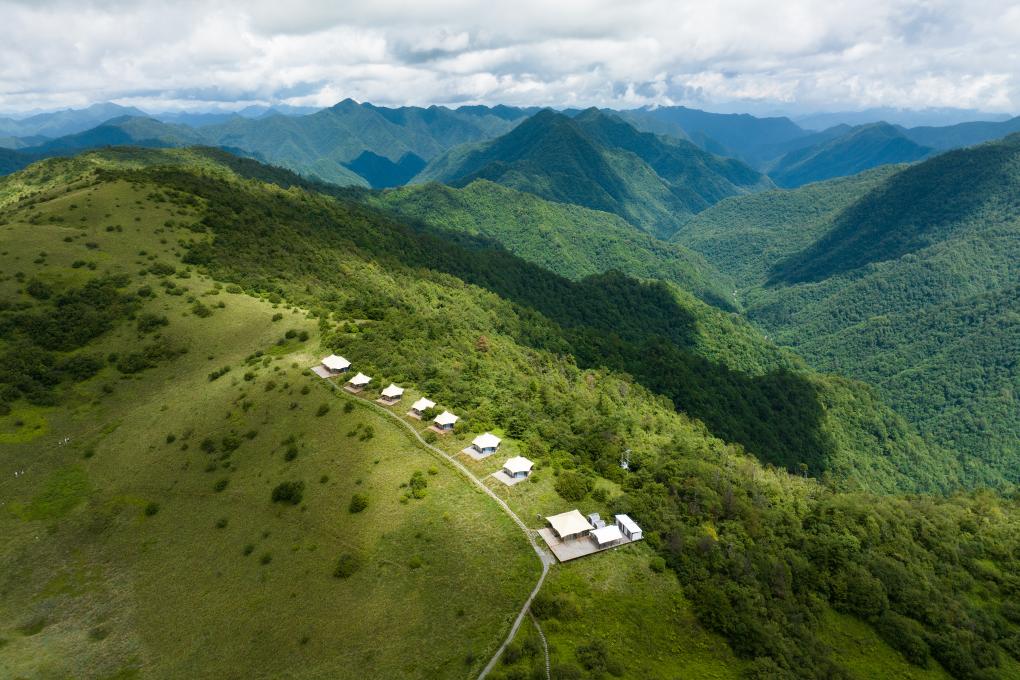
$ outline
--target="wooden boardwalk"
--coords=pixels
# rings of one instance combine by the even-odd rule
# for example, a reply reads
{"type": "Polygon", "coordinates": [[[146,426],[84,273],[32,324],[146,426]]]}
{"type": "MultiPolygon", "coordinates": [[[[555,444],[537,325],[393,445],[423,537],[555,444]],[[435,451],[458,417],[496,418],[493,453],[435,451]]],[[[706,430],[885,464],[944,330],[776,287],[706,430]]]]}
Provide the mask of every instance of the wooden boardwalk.
{"type": "Polygon", "coordinates": [[[626,536],[622,540],[604,547],[599,547],[590,536],[583,536],[579,538],[565,541],[559,538],[551,528],[546,527],[537,531],[559,562],[565,562],[635,542],[626,536]]]}

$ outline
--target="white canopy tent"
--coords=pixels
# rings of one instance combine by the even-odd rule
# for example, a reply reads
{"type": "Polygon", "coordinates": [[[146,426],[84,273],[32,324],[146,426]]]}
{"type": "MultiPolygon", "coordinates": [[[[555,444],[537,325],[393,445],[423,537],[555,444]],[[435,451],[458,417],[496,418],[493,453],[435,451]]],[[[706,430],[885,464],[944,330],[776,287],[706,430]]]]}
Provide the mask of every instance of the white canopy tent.
{"type": "Polygon", "coordinates": [[[510,477],[517,477],[518,475],[525,476],[530,473],[533,467],[533,462],[526,458],[520,456],[516,456],[509,459],[504,463],[503,469],[510,477]]]}
{"type": "Polygon", "coordinates": [[[346,371],[350,368],[351,362],[338,355],[332,354],[321,360],[323,366],[332,372],[346,371]]]}
{"type": "Polygon", "coordinates": [[[411,408],[415,411],[419,413],[431,408],[435,407],[435,402],[423,397],[418,400],[412,404],[411,408]]]}
{"type": "Polygon", "coordinates": [[[490,433],[487,432],[476,437],[472,442],[472,444],[479,452],[488,454],[493,453],[497,450],[501,442],[500,438],[490,433]]]}
{"type": "Polygon", "coordinates": [[[356,387],[363,387],[371,382],[371,378],[364,374],[359,372],[347,382],[356,387]]]}
{"type": "Polygon", "coordinates": [[[402,396],[404,389],[395,385],[396,384],[391,383],[388,387],[384,388],[381,393],[381,396],[387,399],[396,399],[402,396]]]}
{"type": "Polygon", "coordinates": [[[601,547],[623,540],[624,536],[619,527],[615,525],[609,525],[593,530],[591,534],[597,545],[601,547]]]}
{"type": "Polygon", "coordinates": [[[439,427],[443,429],[447,429],[452,428],[455,423],[459,420],[459,417],[447,411],[444,411],[434,419],[434,423],[439,427]]]}
{"type": "Polygon", "coordinates": [[[593,530],[593,526],[588,521],[577,509],[546,518],[553,530],[560,539],[568,539],[577,537],[593,530]]]}

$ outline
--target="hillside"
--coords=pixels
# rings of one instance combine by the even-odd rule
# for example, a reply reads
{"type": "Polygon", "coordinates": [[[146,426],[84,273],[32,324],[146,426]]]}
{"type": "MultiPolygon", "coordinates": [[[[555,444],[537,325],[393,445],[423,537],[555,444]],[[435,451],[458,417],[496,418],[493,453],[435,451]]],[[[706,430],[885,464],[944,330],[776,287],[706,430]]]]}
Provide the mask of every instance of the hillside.
{"type": "Polygon", "coordinates": [[[1020,373],[1013,357],[1018,355],[1016,324],[1020,224],[1017,187],[1020,180],[1020,136],[948,153],[901,170],[878,169],[856,177],[804,187],[795,191],[729,200],[690,223],[677,241],[703,253],[712,264],[737,279],[747,314],[781,344],[791,346],[814,366],[867,381],[933,440],[959,451],[993,471],[989,482],[1020,480],[1017,395],[1020,373]]]}
{"type": "MultiPolygon", "coordinates": [[[[0,423],[10,453],[0,459],[2,489],[12,511],[0,514],[6,541],[1,549],[0,666],[17,674],[189,677],[204,671],[353,677],[459,677],[475,673],[498,643],[538,568],[520,533],[492,503],[360,401],[335,396],[301,370],[327,351],[338,351],[380,382],[393,380],[463,416],[454,434],[436,444],[453,455],[482,430],[499,432],[508,453],[525,453],[539,464],[534,481],[499,493],[526,520],[579,506],[584,512],[628,512],[647,527],[646,541],[574,564],[556,565],[532,609],[548,633],[557,675],[578,678],[612,666],[654,677],[688,673],[701,677],[868,678],[880,669],[906,677],[1013,678],[1020,670],[1011,579],[1017,567],[1019,508],[989,493],[901,497],[876,494],[896,484],[947,481],[945,463],[860,384],[810,372],[739,320],[662,286],[639,284],[616,274],[572,282],[500,251],[468,250],[403,225],[329,187],[316,187],[288,173],[209,150],[112,150],[38,164],[0,182],[0,220],[6,237],[2,347],[7,414],[0,423]],[[274,484],[305,481],[298,506],[271,502],[274,484]],[[404,486],[417,469],[429,483],[421,498],[404,486]],[[368,496],[367,515],[346,509],[354,492],[368,496]]],[[[497,675],[543,666],[524,626],[497,675]]],[[[486,476],[499,461],[468,462],[486,476]]]]}
{"type": "Polygon", "coordinates": [[[768,175],[781,187],[796,187],[812,182],[838,177],[852,175],[877,166],[917,161],[931,154],[933,149],[918,145],[899,129],[883,122],[849,129],[846,133],[831,139],[823,139],[815,145],[791,151],[769,166],[768,175]]]}
{"type": "Polygon", "coordinates": [[[724,197],[768,187],[768,181],[740,162],[716,158],[683,140],[668,140],[648,133],[639,133],[621,120],[591,108],[573,118],[548,110],[538,113],[502,137],[482,144],[456,148],[434,160],[415,178],[415,182],[437,181],[462,186],[481,178],[557,202],[568,203],[615,214],[655,236],[669,236],[686,218],[724,197]]]}
{"type": "Polygon", "coordinates": [[[921,145],[940,150],[944,150],[975,145],[988,141],[999,139],[1020,131],[1020,116],[1003,121],[974,121],[945,126],[922,126],[909,128],[903,132],[910,139],[921,145]]]}
{"type": "Polygon", "coordinates": [[[684,248],[660,241],[641,232],[617,216],[572,205],[548,201],[483,180],[478,180],[460,189],[434,183],[407,187],[378,194],[379,205],[408,218],[422,222],[437,235],[456,238],[459,233],[494,241],[521,258],[571,279],[577,279],[614,270],[639,278],[669,281],[709,303],[724,309],[732,308],[730,281],[716,272],[701,256],[684,248]]]}
{"type": "Polygon", "coordinates": [[[43,137],[54,138],[74,134],[88,130],[114,118],[126,116],[145,116],[145,113],[134,107],[125,107],[109,102],[95,103],[83,109],[68,109],[16,119],[8,118],[0,118],[0,136],[23,137],[43,137]]]}

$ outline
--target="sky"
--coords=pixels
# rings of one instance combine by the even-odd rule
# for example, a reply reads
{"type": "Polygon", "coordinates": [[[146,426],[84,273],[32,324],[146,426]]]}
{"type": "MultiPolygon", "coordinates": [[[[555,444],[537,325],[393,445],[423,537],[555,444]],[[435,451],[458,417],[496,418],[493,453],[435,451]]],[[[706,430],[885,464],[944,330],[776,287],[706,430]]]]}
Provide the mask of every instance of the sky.
{"type": "Polygon", "coordinates": [[[152,111],[236,109],[251,104],[331,105],[347,97],[380,105],[489,104],[630,108],[635,106],[681,104],[711,109],[779,110],[799,112],[895,108],[958,107],[1002,113],[1020,112],[1020,5],[1019,1],[775,0],[766,3],[741,0],[528,0],[469,2],[459,0],[350,2],[306,0],[248,1],[0,0],[0,111],[26,113],[114,101],[152,111]]]}

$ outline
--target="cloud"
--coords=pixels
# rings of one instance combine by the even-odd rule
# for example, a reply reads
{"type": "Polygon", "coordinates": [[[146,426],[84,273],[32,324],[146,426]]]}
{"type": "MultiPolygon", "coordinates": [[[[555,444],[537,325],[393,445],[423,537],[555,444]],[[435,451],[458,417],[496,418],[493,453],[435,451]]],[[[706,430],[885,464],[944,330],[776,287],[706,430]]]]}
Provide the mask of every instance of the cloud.
{"type": "Polygon", "coordinates": [[[709,107],[727,102],[781,106],[791,110],[829,110],[875,106],[913,107],[951,106],[1010,112],[1020,110],[1020,8],[1008,0],[966,2],[899,0],[787,0],[781,3],[744,0],[688,1],[654,0],[518,0],[512,4],[461,0],[345,2],[307,0],[232,2],[92,0],[0,0],[6,35],[0,46],[0,110],[13,111],[83,105],[103,99],[157,108],[218,108],[260,103],[329,105],[347,96],[384,105],[486,103],[565,106],[627,106],[680,103],[709,107]]]}

